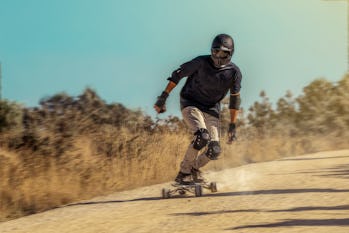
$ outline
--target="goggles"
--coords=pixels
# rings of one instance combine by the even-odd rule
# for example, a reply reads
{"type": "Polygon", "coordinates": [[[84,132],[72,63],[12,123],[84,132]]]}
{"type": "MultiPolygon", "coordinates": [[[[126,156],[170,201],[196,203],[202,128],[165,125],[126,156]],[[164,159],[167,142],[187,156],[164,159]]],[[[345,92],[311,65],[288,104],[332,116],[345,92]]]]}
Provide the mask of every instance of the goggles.
{"type": "Polygon", "coordinates": [[[227,58],[231,56],[231,52],[229,51],[218,49],[212,49],[211,52],[214,57],[221,58],[227,58]]]}

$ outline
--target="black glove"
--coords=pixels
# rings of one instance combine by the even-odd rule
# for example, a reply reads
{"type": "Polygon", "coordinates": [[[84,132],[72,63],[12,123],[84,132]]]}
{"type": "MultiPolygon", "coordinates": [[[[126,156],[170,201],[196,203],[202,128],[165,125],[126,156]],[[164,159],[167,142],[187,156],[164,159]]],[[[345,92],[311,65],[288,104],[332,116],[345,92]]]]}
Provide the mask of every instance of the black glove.
{"type": "Polygon", "coordinates": [[[228,143],[232,143],[233,141],[237,140],[236,133],[236,125],[235,123],[231,123],[229,124],[228,135],[228,143]]]}
{"type": "Polygon", "coordinates": [[[159,109],[160,107],[160,112],[158,113],[162,113],[166,111],[166,105],[165,107],[166,99],[167,99],[169,95],[168,93],[164,91],[161,95],[157,97],[157,102],[156,100],[155,107],[156,105],[159,109]]]}

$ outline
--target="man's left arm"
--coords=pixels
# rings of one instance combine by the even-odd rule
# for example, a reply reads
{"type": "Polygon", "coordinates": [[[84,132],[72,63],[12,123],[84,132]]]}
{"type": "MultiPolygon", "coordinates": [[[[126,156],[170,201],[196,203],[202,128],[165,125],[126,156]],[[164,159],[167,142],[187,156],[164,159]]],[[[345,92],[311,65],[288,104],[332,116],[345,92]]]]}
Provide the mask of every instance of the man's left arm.
{"type": "Polygon", "coordinates": [[[236,140],[236,127],[237,119],[240,107],[241,101],[240,95],[241,83],[242,76],[239,70],[238,70],[235,75],[234,82],[230,90],[230,101],[229,105],[231,120],[229,125],[228,134],[229,139],[228,140],[229,143],[236,140]]]}
{"type": "MultiPolygon", "coordinates": [[[[236,124],[238,116],[239,110],[239,108],[230,108],[230,113],[231,119],[230,123],[232,123],[236,124]]],[[[233,98],[239,99],[234,101],[237,101],[241,102],[240,98],[240,94],[236,94],[239,96],[233,98]]]]}
{"type": "Polygon", "coordinates": [[[239,110],[241,101],[240,97],[240,93],[235,93],[237,94],[231,94],[230,99],[229,110],[230,108],[230,114],[231,120],[229,125],[228,134],[228,142],[230,143],[236,140],[237,139],[236,134],[236,126],[239,110]]]}

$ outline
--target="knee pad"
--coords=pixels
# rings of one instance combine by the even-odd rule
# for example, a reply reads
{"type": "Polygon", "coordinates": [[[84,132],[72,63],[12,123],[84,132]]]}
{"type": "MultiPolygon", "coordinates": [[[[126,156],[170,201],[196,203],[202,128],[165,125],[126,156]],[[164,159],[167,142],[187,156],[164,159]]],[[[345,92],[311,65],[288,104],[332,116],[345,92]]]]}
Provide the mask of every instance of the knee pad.
{"type": "Polygon", "coordinates": [[[195,137],[192,143],[193,144],[193,148],[197,150],[200,150],[206,146],[210,139],[209,133],[207,129],[202,128],[198,130],[197,130],[194,135],[195,137]]]}
{"type": "Polygon", "coordinates": [[[212,141],[208,144],[208,148],[206,152],[206,156],[211,160],[217,160],[217,159],[221,152],[221,148],[218,141],[212,141]]]}

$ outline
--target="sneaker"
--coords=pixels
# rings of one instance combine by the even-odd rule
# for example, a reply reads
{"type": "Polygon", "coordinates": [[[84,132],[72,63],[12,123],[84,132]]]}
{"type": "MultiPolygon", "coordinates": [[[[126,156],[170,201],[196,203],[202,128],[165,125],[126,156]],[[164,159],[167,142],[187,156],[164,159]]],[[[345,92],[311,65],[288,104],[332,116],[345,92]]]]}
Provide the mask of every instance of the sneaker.
{"type": "Polygon", "coordinates": [[[193,182],[191,175],[191,174],[182,173],[181,171],[180,171],[175,179],[175,183],[176,182],[179,184],[185,185],[192,184],[193,182]]]}
{"type": "Polygon", "coordinates": [[[205,178],[202,176],[202,172],[198,169],[194,168],[191,169],[191,174],[194,182],[197,183],[203,183],[205,182],[205,178]]]}

